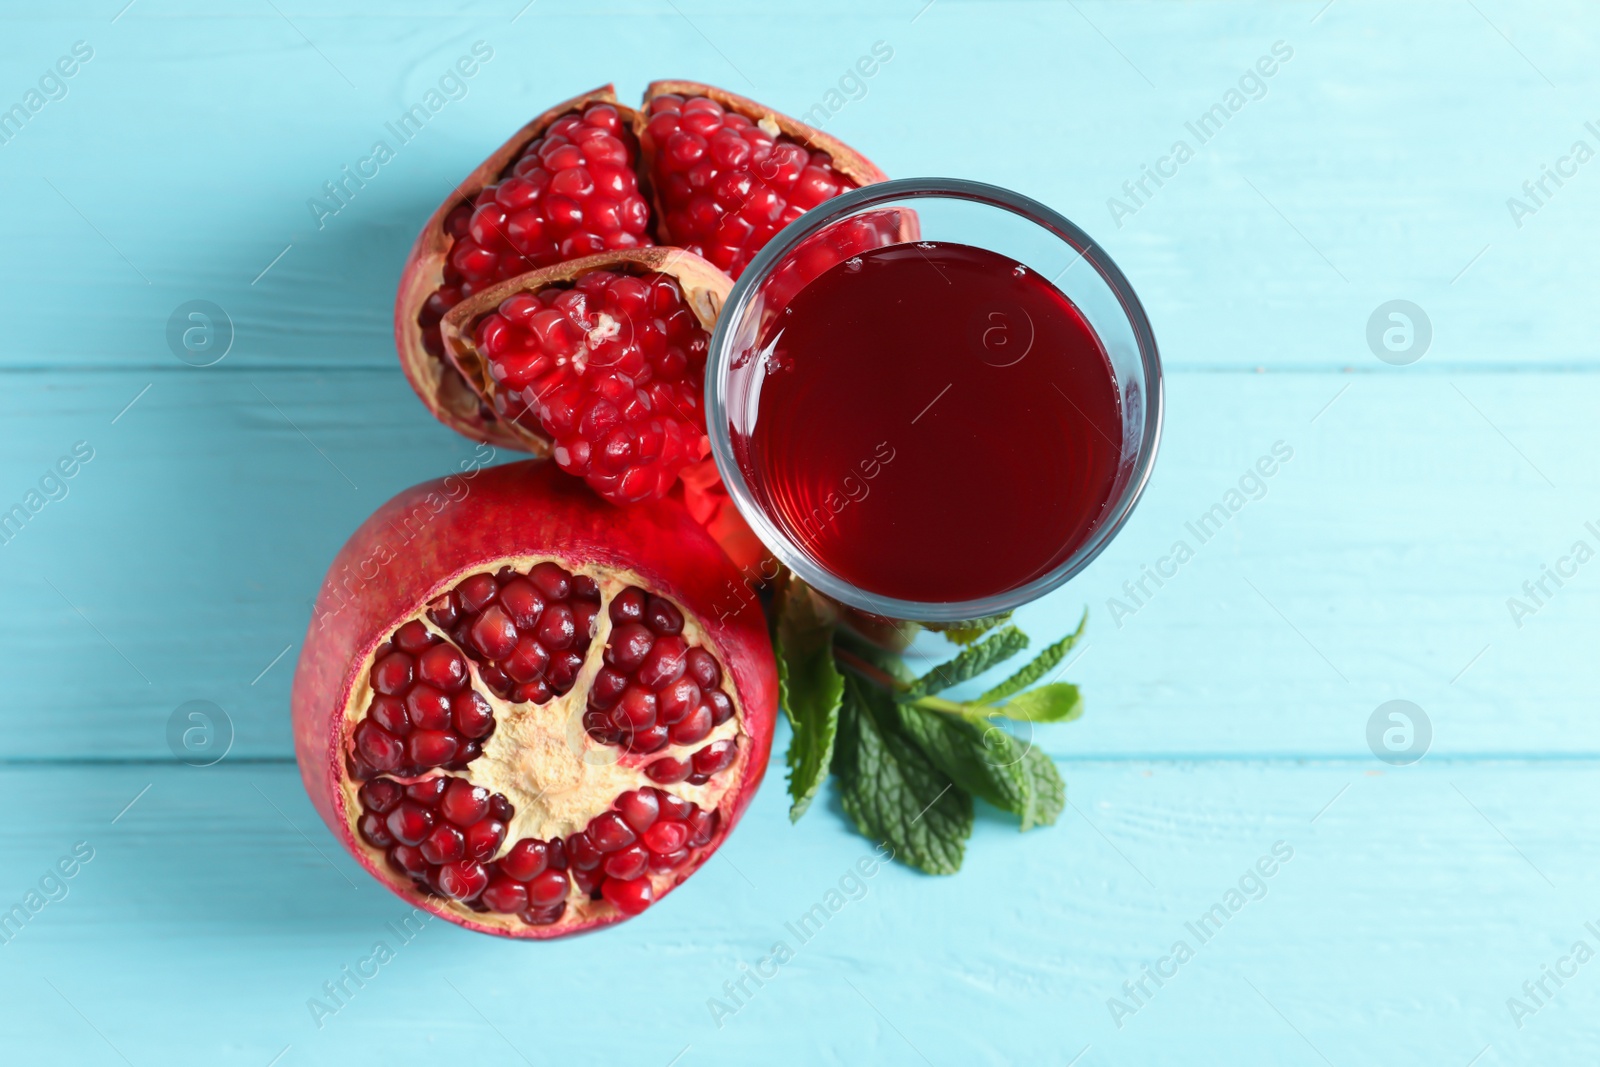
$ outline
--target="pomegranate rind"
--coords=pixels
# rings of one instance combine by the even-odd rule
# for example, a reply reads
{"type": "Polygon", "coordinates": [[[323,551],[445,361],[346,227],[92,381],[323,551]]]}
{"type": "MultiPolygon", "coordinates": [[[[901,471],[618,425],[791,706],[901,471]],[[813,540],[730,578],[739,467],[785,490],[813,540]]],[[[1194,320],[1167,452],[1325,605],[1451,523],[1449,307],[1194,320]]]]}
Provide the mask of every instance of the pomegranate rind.
{"type": "MultiPolygon", "coordinates": [[[[496,387],[485,359],[478,352],[472,326],[483,315],[493,311],[505,299],[519,292],[535,293],[549,286],[568,284],[596,270],[624,274],[661,273],[675,278],[690,310],[704,329],[710,333],[733,285],[733,279],[705,259],[684,249],[662,245],[644,248],[609,251],[560,263],[516,276],[493,285],[459,302],[441,320],[440,327],[446,355],[462,379],[486,400],[493,397],[496,387]]],[[[539,452],[548,446],[549,438],[537,424],[502,420],[498,424],[516,437],[510,446],[539,452]]]]}
{"type": "Polygon", "coordinates": [[[469,482],[455,475],[419,485],[396,495],[362,524],[338,553],[322,586],[298,663],[292,690],[292,718],[298,764],[312,804],[340,842],[372,876],[411,904],[470,929],[506,937],[543,940],[596,929],[627,918],[613,910],[547,926],[527,926],[506,916],[478,913],[441,898],[425,895],[384,866],[381,854],[359,840],[354,831],[353,789],[345,767],[351,708],[377,650],[401,622],[418,616],[428,602],[468,575],[496,568],[508,560],[539,557],[573,568],[613,570],[669,598],[703,627],[702,642],[724,667],[747,745],[742,745],[733,783],[716,803],[721,823],[711,841],[659,891],[663,896],[689,876],[722,844],[753,798],[768,762],[777,707],[776,671],[765,621],[756,599],[729,595],[738,585],[739,573],[707,532],[673,499],[619,509],[608,505],[547,461],[532,460],[480,470],[469,482]],[[432,517],[409,539],[401,532],[420,510],[432,517]]]}
{"type": "Polygon", "coordinates": [[[619,103],[612,85],[607,84],[554,106],[519,129],[457,185],[451,197],[439,206],[419,233],[408,256],[396,296],[394,326],[397,351],[403,372],[425,406],[444,424],[474,440],[544,455],[550,447],[547,437],[518,432],[484,412],[480,398],[445,360],[425,350],[417,317],[426,299],[444,283],[443,268],[453,242],[443,227],[447,216],[460,201],[473,199],[487,186],[495,183],[533,140],[541,136],[558,119],[594,103],[612,103],[630,127],[638,127],[639,118],[633,109],[619,103]]]}
{"type": "MultiPolygon", "coordinates": [[[[650,83],[646,90],[641,111],[641,142],[647,162],[653,149],[643,136],[643,116],[647,116],[649,103],[658,96],[669,95],[709,98],[728,110],[757,122],[767,120],[776,125],[781,134],[813,151],[819,151],[829,156],[835,169],[860,186],[887,181],[887,175],[868,158],[841,140],[749,98],[707,84],[683,80],[660,80],[650,83]]],[[[657,202],[656,207],[659,216],[661,207],[657,202]]]]}

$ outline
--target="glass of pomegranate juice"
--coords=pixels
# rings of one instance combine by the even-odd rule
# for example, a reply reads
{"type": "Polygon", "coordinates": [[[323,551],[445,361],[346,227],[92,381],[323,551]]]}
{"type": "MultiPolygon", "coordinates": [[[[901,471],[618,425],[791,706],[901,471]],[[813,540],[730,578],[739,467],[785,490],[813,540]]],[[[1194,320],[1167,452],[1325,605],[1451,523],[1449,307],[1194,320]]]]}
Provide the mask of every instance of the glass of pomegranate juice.
{"type": "Polygon", "coordinates": [[[1162,386],[1158,352],[1145,312],[1121,271],[1085,233],[1046,206],[999,187],[953,179],[907,179],[862,187],[823,204],[785,228],[742,273],[716,326],[707,365],[707,422],[716,464],[738,509],[772,553],[809,585],[844,605],[890,619],[937,623],[976,619],[1012,609],[1059,587],[1093,560],[1128,518],[1151,472],[1161,426],[1162,386]]]}

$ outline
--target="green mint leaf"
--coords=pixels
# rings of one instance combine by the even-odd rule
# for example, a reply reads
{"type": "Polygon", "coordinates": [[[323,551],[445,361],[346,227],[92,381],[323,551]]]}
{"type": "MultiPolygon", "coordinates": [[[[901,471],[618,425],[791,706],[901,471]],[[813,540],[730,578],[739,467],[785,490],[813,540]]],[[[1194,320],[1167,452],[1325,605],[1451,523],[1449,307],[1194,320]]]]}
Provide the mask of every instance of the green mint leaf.
{"type": "Polygon", "coordinates": [[[1019,628],[1007,625],[976,644],[966,647],[953,659],[935,668],[911,684],[907,696],[920,697],[939,692],[974,678],[1016,654],[1027,646],[1029,639],[1019,628]]]}
{"type": "Polygon", "coordinates": [[[928,628],[941,633],[948,640],[959,645],[969,645],[997,626],[1009,620],[1012,614],[1008,611],[974,620],[953,624],[934,625],[924,624],[928,628]]]}
{"type": "Polygon", "coordinates": [[[1077,686],[1066,683],[1054,683],[1021,693],[1002,705],[973,705],[975,710],[992,711],[1008,718],[1024,721],[1044,723],[1072,722],[1083,714],[1083,701],[1077,686]]]}
{"type": "Polygon", "coordinates": [[[1053,762],[1027,742],[1001,728],[994,720],[999,716],[991,709],[988,720],[977,715],[964,717],[940,714],[909,705],[898,706],[902,728],[936,767],[962,788],[997,807],[1020,816],[1022,830],[1055,823],[1064,805],[1064,786],[1053,762]]]}
{"type": "Polygon", "coordinates": [[[1021,691],[1039,680],[1061,661],[1083,634],[1088,614],[1086,609],[1076,630],[1043,650],[1030,662],[1005,681],[987,691],[978,698],[976,703],[989,704],[996,703],[1021,691]]]}
{"type": "Polygon", "coordinates": [[[834,754],[844,682],[833,661],[832,646],[834,627],[832,621],[823,615],[807,587],[792,577],[780,594],[774,640],[779,677],[781,704],[794,731],[787,754],[791,803],[790,819],[795,822],[803,815],[826,779],[834,754]]]}
{"type": "Polygon", "coordinates": [[[1065,807],[1066,787],[1053,760],[1036,747],[1029,745],[1024,752],[1021,767],[1029,786],[1030,802],[1027,811],[1022,814],[1021,830],[1025,831],[1036,825],[1053,825],[1065,807]]]}
{"type": "Polygon", "coordinates": [[[1027,807],[1028,784],[1020,765],[1020,749],[1011,752],[1011,734],[978,718],[944,714],[901,703],[896,708],[901,729],[919,748],[932,764],[964,790],[1002,809],[1022,815],[1027,807]]]}
{"type": "Polygon", "coordinates": [[[932,874],[951,874],[959,870],[974,818],[971,797],[952,783],[900,730],[892,702],[854,677],[846,679],[847,736],[842,734],[839,743],[847,749],[841,762],[842,805],[864,835],[890,845],[897,860],[932,874]]]}

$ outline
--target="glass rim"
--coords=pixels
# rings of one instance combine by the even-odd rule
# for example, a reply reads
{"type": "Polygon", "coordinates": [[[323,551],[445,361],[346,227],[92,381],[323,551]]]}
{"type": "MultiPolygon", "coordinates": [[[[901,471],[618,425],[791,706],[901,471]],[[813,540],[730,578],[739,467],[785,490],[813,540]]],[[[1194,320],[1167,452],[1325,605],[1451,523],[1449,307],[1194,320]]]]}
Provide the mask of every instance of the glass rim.
{"type": "Polygon", "coordinates": [[[716,467],[736,507],[763,545],[782,563],[814,589],[847,606],[892,619],[931,622],[955,622],[978,619],[1016,609],[1059,588],[1086,568],[1104,549],[1126,523],[1149,481],[1159,444],[1164,406],[1164,388],[1160,358],[1149,320],[1129,281],[1102,247],[1068,219],[1042,203],[1008,189],[967,179],[923,177],[890,180],[854,189],[819,205],[787,225],[753,258],[734,285],[718,317],[707,354],[705,388],[707,430],[716,467]],[[966,200],[1011,212],[1054,234],[1094,268],[1114,294],[1134,334],[1145,379],[1144,431],[1131,475],[1113,503],[1107,520],[1097,527],[1080,551],[1036,579],[1000,593],[963,601],[909,601],[873,593],[826,571],[770,518],[750,490],[734,453],[725,392],[730,370],[734,328],[773,269],[802,241],[828,226],[868,208],[914,199],[966,200]]]}

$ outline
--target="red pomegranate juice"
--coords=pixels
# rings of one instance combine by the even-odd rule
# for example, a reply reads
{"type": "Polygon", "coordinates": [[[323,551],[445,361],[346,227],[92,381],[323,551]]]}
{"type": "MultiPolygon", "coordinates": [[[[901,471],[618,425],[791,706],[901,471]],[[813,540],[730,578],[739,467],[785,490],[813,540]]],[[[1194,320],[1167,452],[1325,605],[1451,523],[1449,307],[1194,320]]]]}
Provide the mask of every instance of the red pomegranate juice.
{"type": "Polygon", "coordinates": [[[745,479],[768,515],[825,570],[869,593],[917,602],[963,601],[1004,593],[1052,570],[1083,544],[1105,516],[1115,485],[1123,443],[1121,411],[1113,372],[1101,343],[1076,306],[1048,280],[1000,254],[961,244],[922,241],[879,248],[826,270],[800,292],[765,333],[751,432],[733,439],[745,479]]]}

